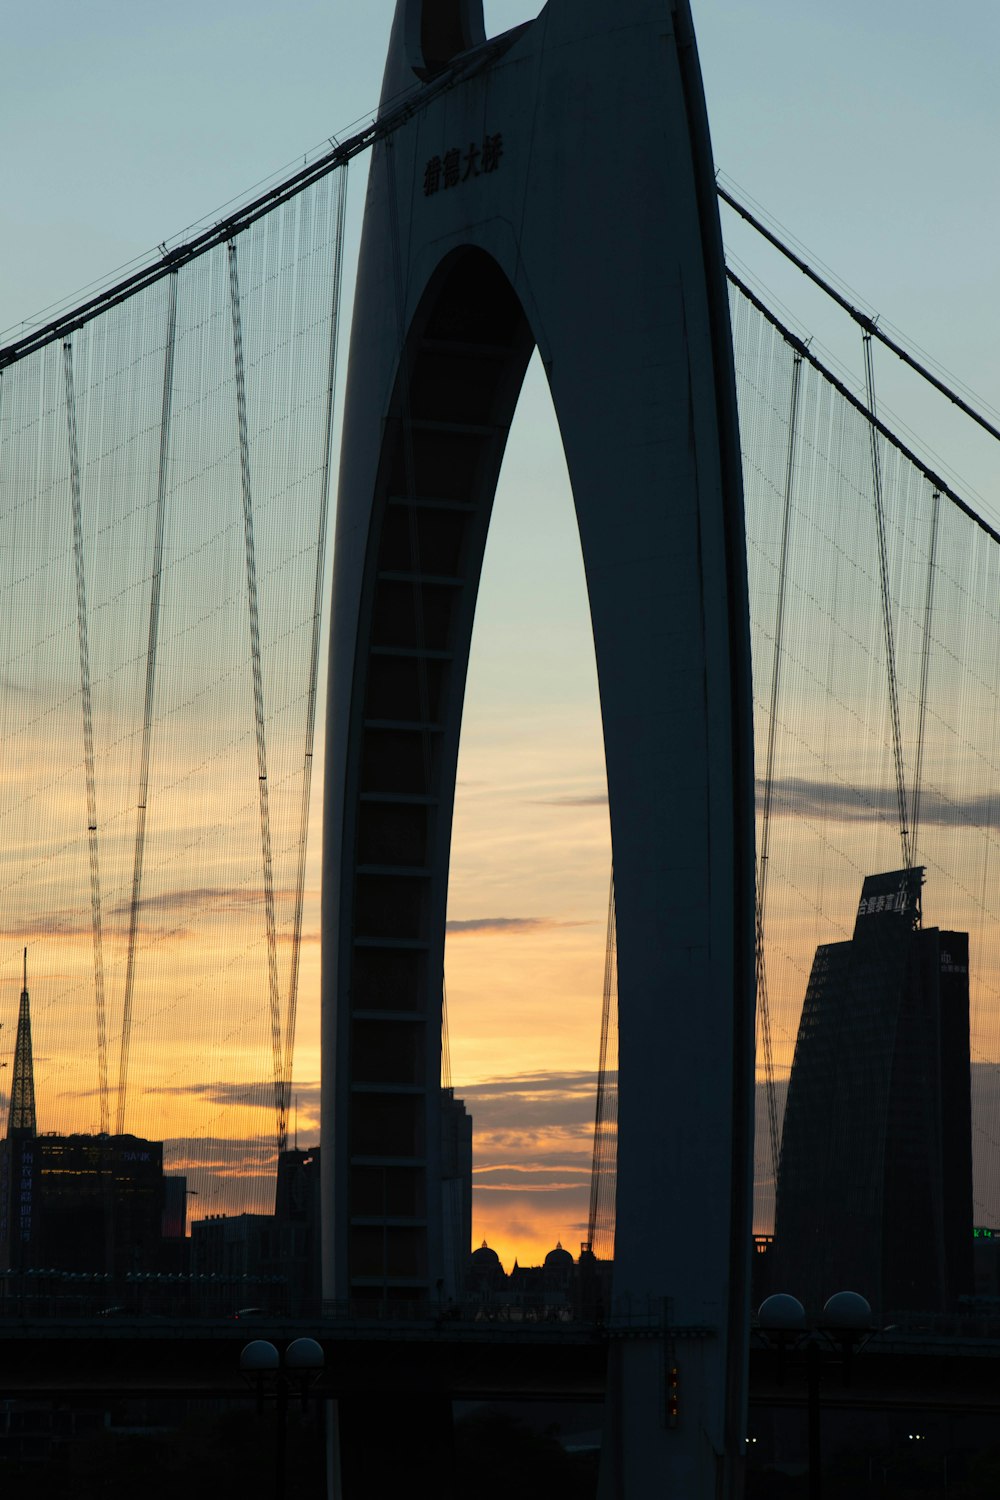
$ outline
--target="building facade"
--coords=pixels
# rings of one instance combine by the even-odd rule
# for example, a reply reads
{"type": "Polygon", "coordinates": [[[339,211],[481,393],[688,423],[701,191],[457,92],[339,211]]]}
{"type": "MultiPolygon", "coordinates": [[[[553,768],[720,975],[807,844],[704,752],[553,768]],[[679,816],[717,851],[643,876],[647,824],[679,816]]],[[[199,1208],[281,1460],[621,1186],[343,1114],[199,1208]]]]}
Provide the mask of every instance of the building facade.
{"type": "Polygon", "coordinates": [[[37,1133],[30,1009],[25,948],[23,986],[20,997],[13,1073],[5,1138],[0,1143],[0,1270],[19,1272],[37,1269],[122,1276],[135,1271],[161,1269],[164,1228],[164,1189],[162,1144],[130,1135],[37,1133]]]}
{"type": "Polygon", "coordinates": [[[815,1315],[831,1294],[846,1288],[863,1294],[880,1316],[891,1311],[943,1312],[972,1287],[972,1181],[969,1044],[969,935],[921,926],[921,867],[866,877],[850,941],[819,946],[816,951],[797,1039],[787,1101],[777,1191],[774,1285],[797,1295],[815,1315]]]}
{"type": "Polygon", "coordinates": [[[162,1260],[164,1191],[162,1144],[128,1135],[61,1135],[53,1133],[26,1138],[9,1137],[0,1143],[0,1269],[24,1270],[40,1268],[122,1276],[129,1272],[160,1269],[162,1260]]]}

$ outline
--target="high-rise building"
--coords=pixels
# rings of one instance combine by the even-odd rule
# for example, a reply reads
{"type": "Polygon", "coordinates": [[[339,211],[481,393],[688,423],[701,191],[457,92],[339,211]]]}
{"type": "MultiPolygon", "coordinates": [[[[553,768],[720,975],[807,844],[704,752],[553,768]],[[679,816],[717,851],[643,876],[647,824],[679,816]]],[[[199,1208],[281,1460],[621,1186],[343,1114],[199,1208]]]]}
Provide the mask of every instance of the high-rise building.
{"type": "Polygon", "coordinates": [[[6,1136],[0,1143],[0,1270],[21,1271],[43,1267],[82,1272],[126,1273],[130,1271],[160,1269],[164,1199],[161,1143],[126,1135],[38,1134],[36,1115],[26,949],[24,980],[21,992],[6,1136]]]}
{"type": "Polygon", "coordinates": [[[968,934],[923,928],[921,910],[922,867],[865,877],[852,940],[820,946],[816,951],[797,1038],[786,1109],[777,1188],[774,1286],[797,1295],[814,1314],[834,1292],[847,1289],[864,1294],[878,1315],[893,1310],[944,1311],[972,1287],[972,1187],[970,1103],[968,934]]]}
{"type": "Polygon", "coordinates": [[[453,1087],[443,1087],[441,1091],[441,1174],[444,1256],[444,1283],[442,1291],[445,1304],[461,1300],[472,1239],[472,1193],[473,1123],[463,1100],[456,1098],[453,1087]]]}
{"type": "Polygon", "coordinates": [[[270,1272],[287,1278],[287,1308],[291,1316],[313,1316],[319,1313],[321,1304],[320,1189],[320,1147],[302,1150],[297,1147],[279,1153],[278,1161],[270,1272]]]}
{"type": "Polygon", "coordinates": [[[127,1134],[46,1134],[36,1137],[38,1221],[35,1243],[35,1264],[70,1271],[122,1274],[162,1269],[163,1172],[161,1143],[127,1134]]]}

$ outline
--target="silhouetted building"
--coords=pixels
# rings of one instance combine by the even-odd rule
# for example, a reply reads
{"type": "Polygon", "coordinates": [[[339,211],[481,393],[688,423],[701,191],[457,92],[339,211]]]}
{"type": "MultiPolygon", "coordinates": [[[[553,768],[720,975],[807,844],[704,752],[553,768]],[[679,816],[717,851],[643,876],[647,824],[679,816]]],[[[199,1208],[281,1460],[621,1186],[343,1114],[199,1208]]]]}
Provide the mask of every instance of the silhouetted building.
{"type": "Polygon", "coordinates": [[[466,1296],[474,1303],[479,1302],[485,1306],[491,1304],[507,1291],[508,1279],[498,1255],[485,1241],[468,1257],[466,1280],[466,1296]]]}
{"type": "Polygon", "coordinates": [[[972,1198],[969,1041],[968,934],[921,927],[921,867],[865,878],[852,940],[817,948],[798,1034],[786,1109],[778,1183],[773,1286],[797,1295],[815,1313],[832,1293],[847,1288],[866,1296],[877,1313],[893,1310],[945,1311],[972,1287],[972,1198]]]}
{"type": "Polygon", "coordinates": [[[580,1317],[588,1322],[603,1323],[611,1304],[613,1260],[599,1260],[593,1251],[590,1242],[582,1242],[576,1269],[576,1301],[580,1317]]]}
{"type": "Polygon", "coordinates": [[[974,1226],[973,1234],[974,1297],[992,1303],[994,1311],[1000,1311],[1000,1229],[987,1226],[974,1226]]]}
{"type": "Polygon", "coordinates": [[[0,1265],[18,1269],[31,1264],[31,1254],[37,1230],[37,1151],[35,1146],[36,1124],[29,994],[27,984],[27,952],[25,948],[23,986],[20,997],[13,1070],[5,1140],[0,1145],[0,1265]]]}
{"type": "Polygon", "coordinates": [[[243,1213],[235,1215],[218,1214],[205,1217],[192,1223],[190,1261],[192,1275],[217,1278],[232,1281],[247,1277],[259,1278],[269,1257],[274,1220],[272,1215],[243,1213]]]}
{"type": "MultiPolygon", "coordinates": [[[[319,1180],[320,1151],[318,1147],[311,1150],[289,1150],[279,1153],[274,1214],[211,1215],[192,1223],[190,1261],[192,1277],[215,1280],[232,1288],[229,1301],[263,1306],[266,1311],[295,1317],[317,1315],[320,1308],[320,1243],[319,1180]]],[[[195,1292],[199,1310],[207,1312],[212,1304],[212,1295],[195,1292]]]]}
{"type": "Polygon", "coordinates": [[[9,1268],[19,1270],[33,1265],[33,1250],[36,1228],[37,1182],[37,1159],[36,1144],[33,1139],[6,1139],[0,1141],[0,1269],[9,1268]]]}
{"type": "Polygon", "coordinates": [[[267,1274],[285,1276],[287,1287],[287,1311],[292,1316],[318,1315],[321,1306],[320,1185],[321,1150],[318,1146],[307,1150],[291,1149],[279,1154],[277,1175],[274,1225],[268,1261],[262,1269],[267,1274]]]}
{"type": "Polygon", "coordinates": [[[39,1236],[35,1263],[68,1270],[125,1272],[158,1269],[162,1235],[163,1195],[162,1143],[127,1135],[46,1135],[37,1138],[38,1166],[39,1236]]]}
{"type": "Polygon", "coordinates": [[[463,1308],[466,1316],[507,1321],[528,1321],[581,1319],[588,1322],[603,1322],[610,1304],[613,1262],[597,1260],[587,1243],[583,1243],[578,1261],[559,1243],[547,1253],[541,1266],[521,1266],[516,1260],[508,1277],[496,1252],[484,1241],[467,1259],[463,1308]]]}
{"type": "Polygon", "coordinates": [[[772,1284],[774,1265],[774,1235],[754,1233],[752,1237],[751,1266],[751,1307],[757,1309],[776,1288],[772,1284]]]}
{"type": "Polygon", "coordinates": [[[24,982],[21,994],[6,1138],[0,1144],[0,1269],[23,1271],[42,1267],[73,1272],[123,1275],[131,1271],[160,1269],[164,1210],[162,1144],[127,1135],[37,1134],[27,967],[25,950],[24,982]]]}
{"type": "Polygon", "coordinates": [[[163,1204],[162,1227],[163,1237],[168,1240],[184,1240],[187,1232],[187,1176],[168,1175],[163,1177],[163,1204]]]}
{"type": "Polygon", "coordinates": [[[29,994],[27,984],[27,949],[24,948],[23,986],[20,999],[11,1092],[9,1104],[7,1132],[7,1139],[32,1139],[36,1133],[36,1124],[29,994]]]}
{"type": "Polygon", "coordinates": [[[14,1202],[6,1236],[0,1223],[0,1268],[26,1269],[36,1267],[119,1274],[161,1268],[163,1197],[162,1144],[131,1136],[46,1134],[27,1140],[0,1141],[0,1184],[6,1180],[5,1200],[14,1202]]]}
{"type": "Polygon", "coordinates": [[[445,1273],[443,1291],[445,1303],[460,1300],[472,1240],[472,1195],[473,1123],[463,1101],[455,1097],[453,1088],[441,1088],[441,1158],[442,1204],[445,1273]]]}

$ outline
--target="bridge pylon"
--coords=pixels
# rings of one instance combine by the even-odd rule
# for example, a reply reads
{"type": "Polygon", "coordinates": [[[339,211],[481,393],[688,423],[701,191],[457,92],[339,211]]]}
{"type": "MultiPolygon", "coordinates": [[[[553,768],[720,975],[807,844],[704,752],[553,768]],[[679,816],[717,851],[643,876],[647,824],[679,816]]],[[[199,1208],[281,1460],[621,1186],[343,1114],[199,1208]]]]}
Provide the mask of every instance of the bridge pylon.
{"type": "Polygon", "coordinates": [[[327,1300],[377,1311],[433,1311],[444,1267],[440,1181],[440,1024],[450,840],[463,699],[478,584],[498,474],[526,363],[537,345],[548,376],[572,482],[592,616],[604,730],[617,902],[620,1110],[612,1374],[602,1483],[608,1496],[738,1497],[745,1426],[754,1028],[753,783],[749,640],[742,489],[729,319],[710,143],[687,0],[551,0],[536,20],[488,42],[479,0],[399,0],[385,74],[383,112],[407,102],[406,119],[374,148],[357,284],[334,561],[324,851],[324,1290],[327,1300]]]}

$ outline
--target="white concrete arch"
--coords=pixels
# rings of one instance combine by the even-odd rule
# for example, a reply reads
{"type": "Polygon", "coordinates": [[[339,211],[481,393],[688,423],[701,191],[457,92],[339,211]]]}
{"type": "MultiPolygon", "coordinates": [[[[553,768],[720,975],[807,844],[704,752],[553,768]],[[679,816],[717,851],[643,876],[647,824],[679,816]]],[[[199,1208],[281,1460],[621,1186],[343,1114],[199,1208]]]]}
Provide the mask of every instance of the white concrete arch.
{"type": "MultiPolygon", "coordinates": [[[[736,1495],[744,1418],[753,1066],[753,782],[743,513],[728,317],[709,142],[687,0],[555,0],[501,49],[473,45],[449,74],[413,55],[421,5],[400,0],[386,72],[387,98],[421,73],[438,72],[437,89],[415,86],[411,118],[374,150],[351,346],[334,572],[324,850],[324,1295],[433,1303],[442,1261],[437,1161],[440,1006],[451,819],[463,695],[478,579],[500,461],[526,363],[537,342],[548,375],[574,493],[594,629],[604,731],[618,910],[620,1093],[616,1296],[663,1301],[671,1335],[616,1343],[608,1471],[628,1496],[673,1479],[677,1495],[736,1495]],[[679,1424],[666,1423],[666,1380],[675,1363],[681,1374],[679,1424]]],[[[471,5],[444,4],[460,41],[478,35],[471,5]]]]}

